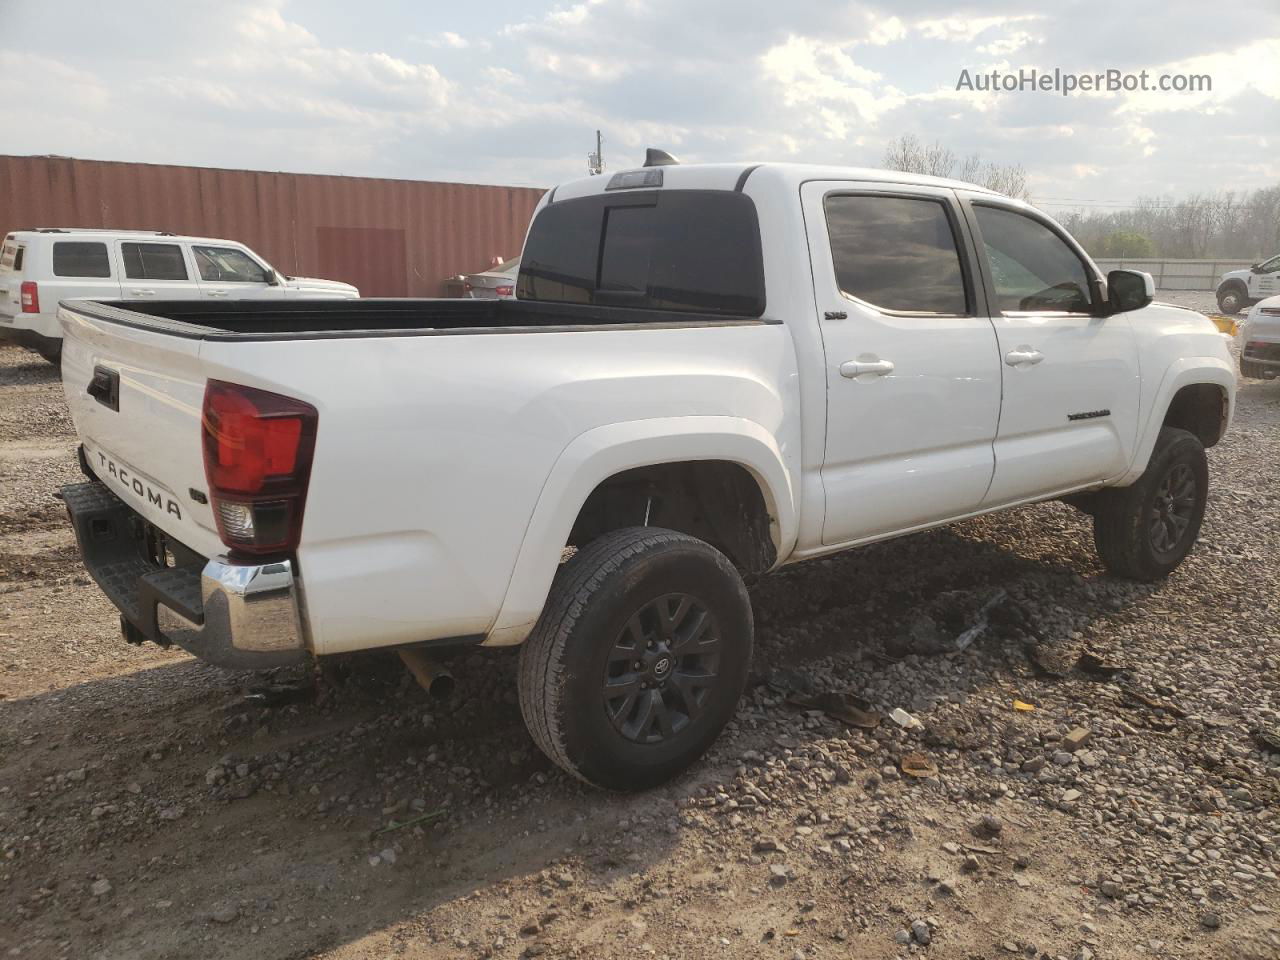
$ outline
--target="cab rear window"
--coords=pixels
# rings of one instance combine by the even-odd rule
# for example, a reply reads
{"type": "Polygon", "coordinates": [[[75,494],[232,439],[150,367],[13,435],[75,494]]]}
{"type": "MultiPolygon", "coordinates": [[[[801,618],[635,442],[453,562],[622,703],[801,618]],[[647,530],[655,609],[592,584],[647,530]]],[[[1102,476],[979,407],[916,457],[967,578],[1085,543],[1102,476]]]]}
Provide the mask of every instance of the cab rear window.
{"type": "Polygon", "coordinates": [[[111,271],[106,244],[98,242],[70,241],[56,241],[53,246],[53,275],[60,277],[89,278],[111,278],[111,271]]]}
{"type": "Polygon", "coordinates": [[[723,191],[662,190],[598,195],[555,202],[541,210],[532,225],[521,260],[517,288],[518,299],[633,307],[644,309],[757,317],[764,313],[765,297],[758,219],[753,201],[742,193],[723,191]]]}

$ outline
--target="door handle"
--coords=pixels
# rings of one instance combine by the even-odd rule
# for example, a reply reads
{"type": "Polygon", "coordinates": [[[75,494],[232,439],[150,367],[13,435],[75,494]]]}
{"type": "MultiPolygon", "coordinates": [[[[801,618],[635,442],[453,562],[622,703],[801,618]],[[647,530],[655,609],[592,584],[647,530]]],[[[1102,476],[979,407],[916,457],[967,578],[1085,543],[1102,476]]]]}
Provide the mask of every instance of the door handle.
{"type": "Polygon", "coordinates": [[[133,295],[142,297],[155,295],[155,290],[148,288],[132,288],[129,292],[133,295]]]}
{"type": "Polygon", "coordinates": [[[220,291],[212,290],[208,292],[208,296],[213,297],[220,297],[224,298],[229,296],[229,291],[220,291]]]}
{"type": "Polygon", "coordinates": [[[1022,346],[1007,353],[1005,357],[1006,364],[1013,366],[1038,364],[1045,358],[1041,352],[1030,347],[1022,346]]]}
{"type": "Polygon", "coordinates": [[[896,367],[892,361],[884,360],[872,360],[870,361],[846,361],[839,366],[839,373],[846,378],[854,378],[863,374],[871,374],[882,376],[892,373],[896,367]]]}

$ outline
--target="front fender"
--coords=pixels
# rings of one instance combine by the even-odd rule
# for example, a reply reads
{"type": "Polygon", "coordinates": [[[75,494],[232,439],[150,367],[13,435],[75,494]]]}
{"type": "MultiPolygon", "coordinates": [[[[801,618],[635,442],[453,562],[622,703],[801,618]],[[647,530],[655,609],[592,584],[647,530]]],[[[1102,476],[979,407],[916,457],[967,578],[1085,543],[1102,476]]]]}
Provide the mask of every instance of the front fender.
{"type": "Polygon", "coordinates": [[[521,643],[528,635],[542,610],[578,512],[592,491],[602,482],[622,471],[655,464],[705,460],[726,460],[741,465],[756,479],[771,517],[771,529],[779,563],[791,550],[796,540],[796,508],[791,480],[775,437],[757,423],[736,417],[699,416],[649,419],[608,424],[583,433],[570,443],[555,463],[543,487],[521,545],[501,609],[485,644],[497,646],[521,643]]]}
{"type": "Polygon", "coordinates": [[[1175,360],[1167,369],[1148,408],[1140,430],[1133,458],[1126,473],[1116,480],[1114,485],[1125,486],[1135,482],[1145,470],[1172,400],[1183,387],[1203,383],[1211,383],[1222,387],[1228,400],[1228,430],[1230,425],[1230,418],[1234,415],[1236,376],[1234,368],[1229,361],[1219,357],[1186,357],[1175,360]]]}

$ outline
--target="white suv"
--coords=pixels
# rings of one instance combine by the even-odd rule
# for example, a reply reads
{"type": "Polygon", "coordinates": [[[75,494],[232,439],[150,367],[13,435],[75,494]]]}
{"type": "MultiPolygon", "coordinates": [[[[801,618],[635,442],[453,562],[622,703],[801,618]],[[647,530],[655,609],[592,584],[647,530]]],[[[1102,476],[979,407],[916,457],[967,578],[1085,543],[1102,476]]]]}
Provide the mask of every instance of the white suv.
{"type": "Polygon", "coordinates": [[[9,340],[36,351],[52,363],[60,362],[62,334],[55,315],[60,301],[65,299],[158,300],[306,298],[320,299],[357,298],[360,292],[350,284],[337,281],[283,276],[247,246],[228,240],[179,236],[163,232],[46,228],[7,234],[0,250],[0,340],[9,340]]]}

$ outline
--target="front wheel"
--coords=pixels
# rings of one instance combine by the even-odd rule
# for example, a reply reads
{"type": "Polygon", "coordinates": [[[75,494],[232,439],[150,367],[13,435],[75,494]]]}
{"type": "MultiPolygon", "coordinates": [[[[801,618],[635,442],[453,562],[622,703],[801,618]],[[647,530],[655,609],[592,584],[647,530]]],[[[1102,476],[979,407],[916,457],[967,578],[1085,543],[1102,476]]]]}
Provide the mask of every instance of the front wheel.
{"type": "Polygon", "coordinates": [[[1094,515],[1094,538],[1099,557],[1111,573],[1135,580],[1152,582],[1170,574],[1189,553],[1198,536],[1207,502],[1208,472],[1205,449],[1197,437],[1185,430],[1162,427],[1146,470],[1131,487],[1105,489],[1096,495],[1094,515]]]}
{"type": "Polygon", "coordinates": [[[1238,287],[1232,286],[1218,293],[1217,300],[1221,312],[1226,315],[1237,315],[1245,304],[1245,295],[1238,287]]]}
{"type": "Polygon", "coordinates": [[[748,597],[739,573],[721,552],[696,538],[662,528],[628,528],[608,533],[585,547],[560,568],[542,615],[520,653],[519,694],[523,717],[537,745],[560,767],[590,784],[618,790],[638,790],[667,781],[703,754],[732,716],[747,679],[753,639],[753,621],[748,597]]]}

